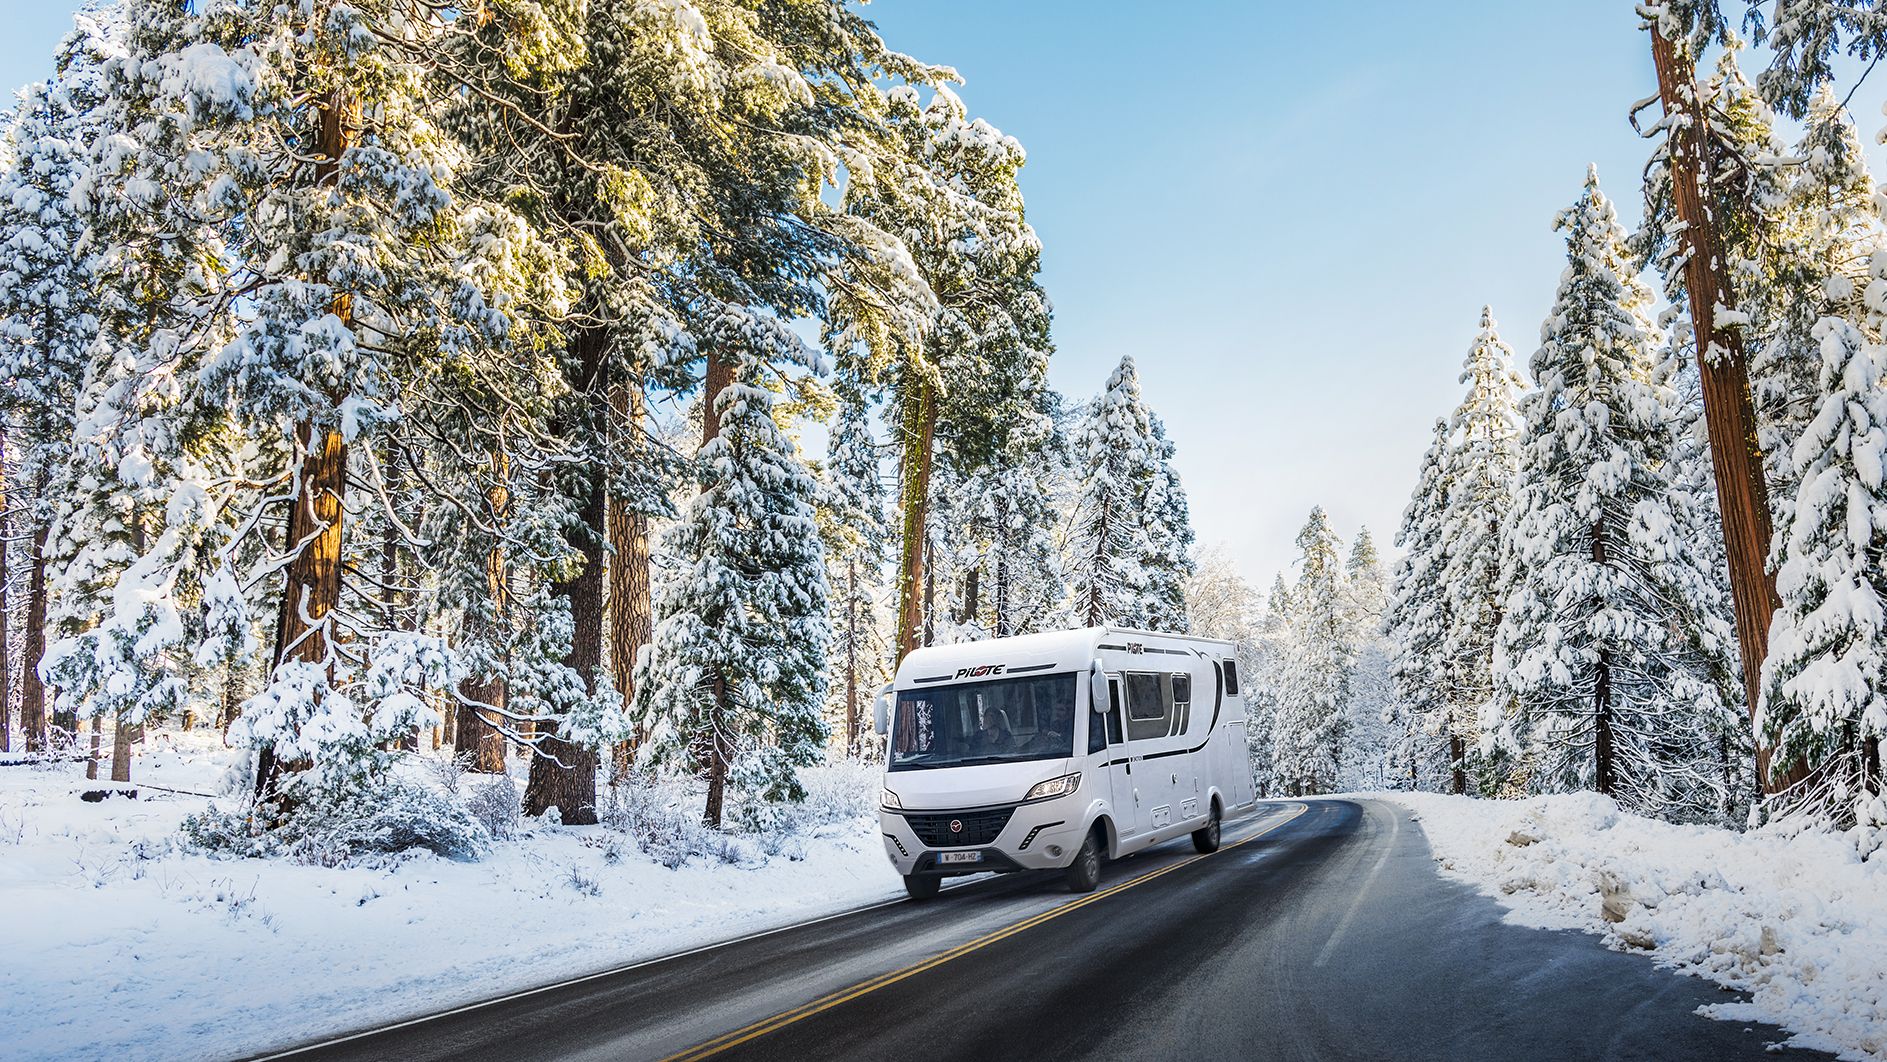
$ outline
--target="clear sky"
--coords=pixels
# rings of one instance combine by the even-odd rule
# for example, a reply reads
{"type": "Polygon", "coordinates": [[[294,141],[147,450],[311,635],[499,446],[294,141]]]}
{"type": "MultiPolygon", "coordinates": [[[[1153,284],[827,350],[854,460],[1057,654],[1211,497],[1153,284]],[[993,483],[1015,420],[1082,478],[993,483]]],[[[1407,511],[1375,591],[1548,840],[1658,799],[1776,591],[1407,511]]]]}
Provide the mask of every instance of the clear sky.
{"type": "MultiPolygon", "coordinates": [[[[1648,45],[1629,0],[1451,0],[1444,2],[1106,4],[1090,0],[880,0],[866,9],[896,50],[959,69],[969,108],[1020,139],[1030,152],[1022,184],[1044,245],[1044,282],[1055,305],[1053,383],[1076,398],[1094,394],[1122,354],[1137,359],[1146,396],[1170,427],[1201,545],[1223,544],[1260,589],[1294,558],[1293,536],[1312,505],[1323,504],[1346,539],[1367,524],[1387,553],[1432,423],[1459,399],[1457,372],[1487,302],[1524,366],[1557,282],[1564,251],[1550,220],[1576,196],[1587,164],[1595,162],[1627,225],[1639,215],[1638,177],[1648,151],[1625,120],[1631,102],[1656,92],[1648,45]]],[[[0,87],[44,77],[73,5],[66,0],[1,0],[0,87]]],[[[1863,134],[1872,139],[1877,90],[1856,98],[1863,134]]]]}

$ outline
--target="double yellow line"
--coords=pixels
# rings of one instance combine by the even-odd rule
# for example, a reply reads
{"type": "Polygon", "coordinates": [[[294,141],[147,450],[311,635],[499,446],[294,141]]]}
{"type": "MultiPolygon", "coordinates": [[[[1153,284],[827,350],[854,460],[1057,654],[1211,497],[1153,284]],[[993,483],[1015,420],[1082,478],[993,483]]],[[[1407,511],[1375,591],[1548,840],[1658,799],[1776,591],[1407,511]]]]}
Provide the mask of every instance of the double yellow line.
{"type": "MultiPolygon", "coordinates": [[[[665,1058],[661,1062],[696,1062],[749,1042],[824,1011],[926,971],[1118,893],[1177,870],[1216,853],[1194,855],[1100,891],[1083,896],[1007,926],[906,967],[858,983],[665,1058]]],[[[1266,827],[1219,849],[1221,853],[1259,838],[1283,826],[1308,810],[1308,805],[1300,804],[1294,811],[1266,827]]]]}

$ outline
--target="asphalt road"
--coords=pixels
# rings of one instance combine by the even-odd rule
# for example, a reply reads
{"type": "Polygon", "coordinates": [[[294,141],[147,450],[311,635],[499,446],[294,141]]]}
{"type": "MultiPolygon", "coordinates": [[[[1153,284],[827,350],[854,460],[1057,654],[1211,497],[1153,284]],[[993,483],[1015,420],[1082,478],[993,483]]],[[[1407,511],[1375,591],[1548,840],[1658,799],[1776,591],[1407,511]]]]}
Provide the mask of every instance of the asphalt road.
{"type": "Polygon", "coordinates": [[[1591,935],[1505,926],[1496,903],[1438,876],[1421,830],[1400,808],[1372,802],[1329,800],[1269,804],[1227,829],[1224,849],[1200,858],[1185,840],[1109,865],[1096,894],[1070,896],[1055,875],[1021,875],[970,882],[925,903],[901,901],[311,1048],[302,1059],[705,1059],[1030,1059],[1775,1059],[1779,1029],[1699,1018],[1695,1007],[1732,998],[1712,985],[1657,969],[1644,957],[1608,951],[1591,935]]]}

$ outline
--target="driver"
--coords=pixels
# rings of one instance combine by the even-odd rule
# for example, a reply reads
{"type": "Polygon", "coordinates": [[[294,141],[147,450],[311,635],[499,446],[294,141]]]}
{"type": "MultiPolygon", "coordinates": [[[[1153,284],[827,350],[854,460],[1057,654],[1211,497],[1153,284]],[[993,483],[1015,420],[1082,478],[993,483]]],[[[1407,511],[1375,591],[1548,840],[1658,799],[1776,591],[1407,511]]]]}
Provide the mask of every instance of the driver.
{"type": "Polygon", "coordinates": [[[982,753],[987,754],[1005,751],[1012,745],[1012,737],[999,713],[992,710],[982,714],[976,738],[976,745],[982,753]]]}

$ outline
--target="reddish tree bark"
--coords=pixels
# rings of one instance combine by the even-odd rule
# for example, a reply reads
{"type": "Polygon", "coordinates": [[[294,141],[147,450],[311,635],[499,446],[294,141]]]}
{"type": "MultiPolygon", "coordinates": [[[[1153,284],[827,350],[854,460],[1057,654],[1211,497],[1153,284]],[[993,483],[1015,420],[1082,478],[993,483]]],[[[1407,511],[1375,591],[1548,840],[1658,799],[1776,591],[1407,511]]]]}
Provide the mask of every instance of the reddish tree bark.
{"type": "MultiPolygon", "coordinates": [[[[1700,369],[1705,416],[1725,543],[1748,708],[1753,718],[1760,700],[1762,666],[1766,657],[1770,622],[1779,601],[1765,559],[1772,539],[1769,503],[1742,339],[1738,330],[1717,328],[1718,312],[1735,309],[1735,298],[1725,276],[1721,240],[1707,206],[1711,184],[1707,116],[1698,101],[1693,57],[1659,31],[1654,21],[1650,28],[1660,99],[1667,122],[1675,206],[1686,247],[1685,280],[1700,369]]],[[[1756,740],[1758,774],[1765,792],[1779,792],[1806,776],[1798,767],[1771,778],[1770,751],[1757,733],[1756,740]]]]}
{"type": "Polygon", "coordinates": [[[35,529],[28,591],[29,595],[21,670],[21,727],[27,752],[44,751],[47,747],[47,724],[44,687],[38,672],[38,664],[45,652],[45,627],[47,608],[46,565],[47,529],[42,525],[35,529]]]}
{"type": "Polygon", "coordinates": [[[915,373],[904,402],[902,418],[901,499],[902,536],[898,585],[899,615],[895,650],[898,661],[919,645],[925,628],[924,590],[928,568],[926,563],[927,525],[939,400],[933,383],[915,373]]]}
{"type": "MultiPolygon", "coordinates": [[[[608,518],[608,533],[610,542],[609,575],[610,662],[613,682],[627,707],[635,696],[634,667],[636,655],[652,636],[652,613],[650,567],[650,548],[647,516],[633,509],[624,498],[611,497],[608,518]]],[[[627,383],[612,389],[612,409],[622,433],[641,432],[644,413],[643,393],[639,383],[627,383]]],[[[611,780],[619,780],[628,770],[641,734],[617,746],[611,780]]]]}

